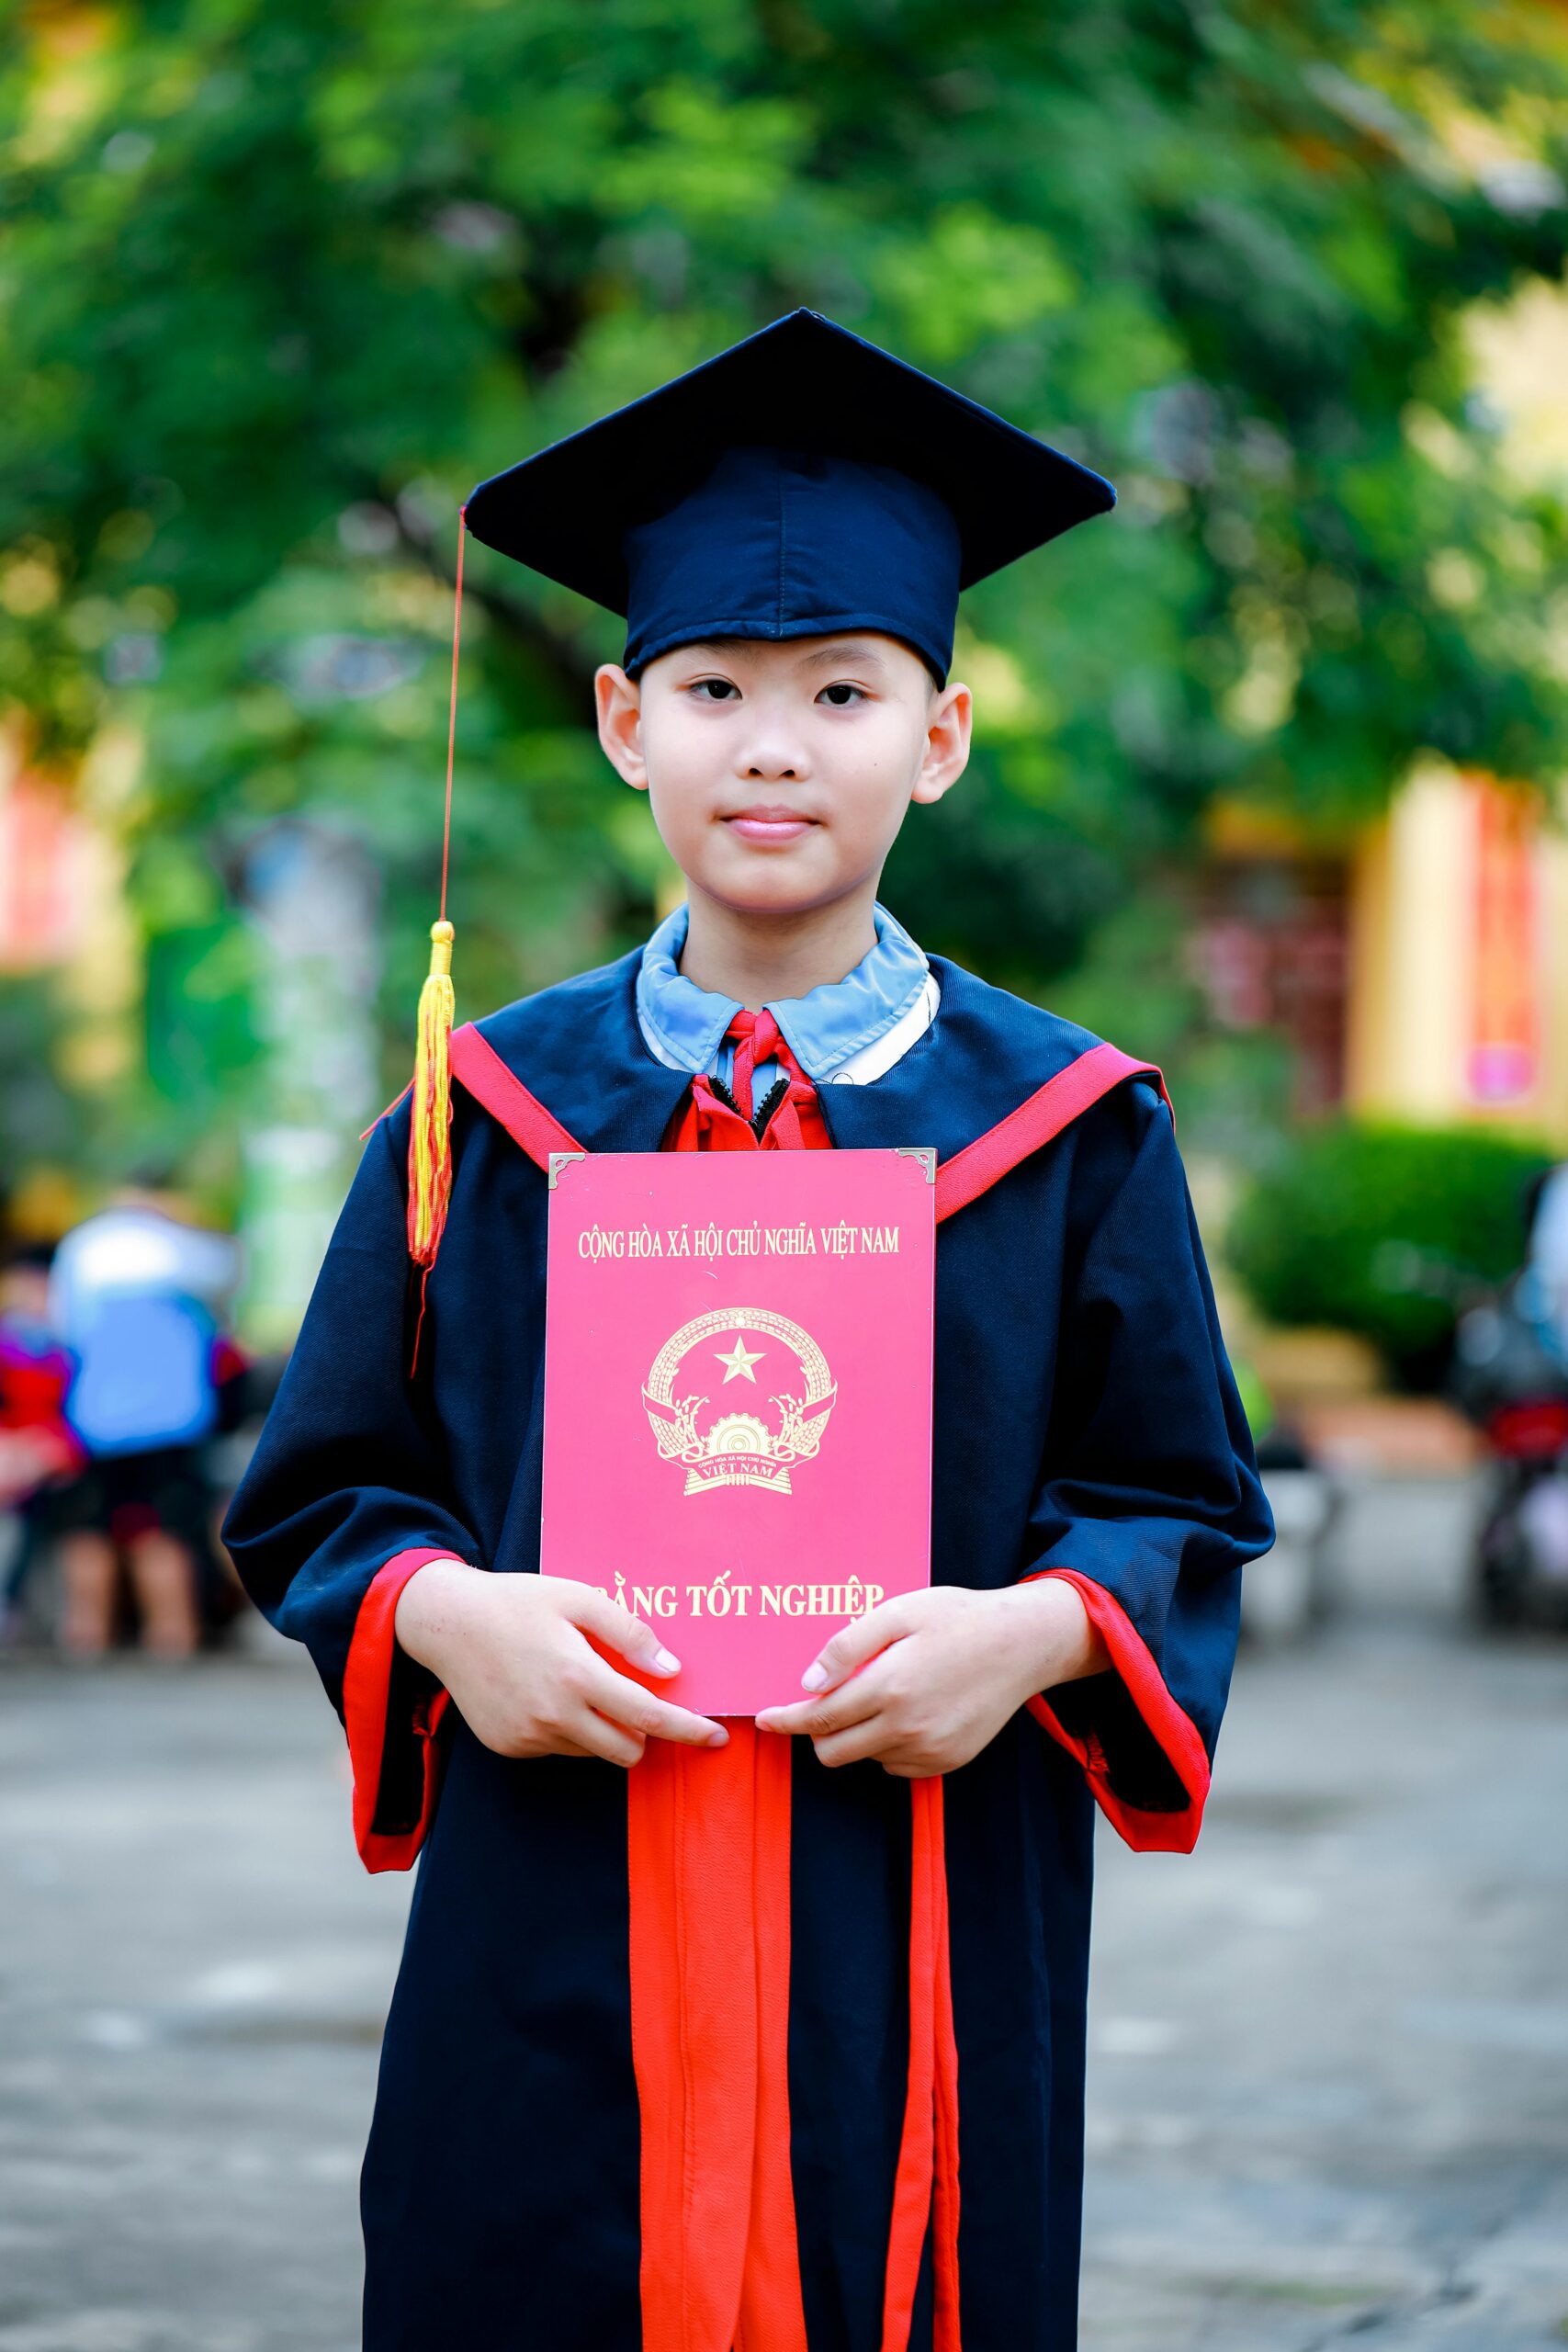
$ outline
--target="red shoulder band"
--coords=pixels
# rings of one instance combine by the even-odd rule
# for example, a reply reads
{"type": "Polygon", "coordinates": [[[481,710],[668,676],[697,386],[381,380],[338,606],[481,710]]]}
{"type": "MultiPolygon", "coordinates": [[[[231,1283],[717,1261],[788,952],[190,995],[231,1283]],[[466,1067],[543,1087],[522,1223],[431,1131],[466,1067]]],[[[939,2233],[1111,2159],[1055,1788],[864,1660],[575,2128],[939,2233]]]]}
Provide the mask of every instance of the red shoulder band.
{"type": "Polygon", "coordinates": [[[1136,1060],[1106,1043],[1086,1051],[1031,1095],[1017,1109],[937,1169],[936,1218],[940,1222],[969,1204],[1126,1079],[1138,1075],[1154,1079],[1168,1109],[1169,1102],[1162,1075],[1155,1066],[1136,1060]]]}
{"type": "Polygon", "coordinates": [[[551,1153],[581,1151],[582,1148],[521,1081],[472,1023],[454,1029],[450,1040],[450,1064],[453,1074],[537,1165],[547,1170],[551,1153]]]}
{"type": "MultiPolygon", "coordinates": [[[[1160,1070],[1106,1043],[1088,1050],[1041,1087],[1009,1115],[937,1169],[936,1218],[940,1222],[969,1204],[1126,1079],[1139,1075],[1154,1080],[1168,1108],[1168,1097],[1160,1070]]],[[[450,1048],[452,1072],[536,1165],[547,1170],[551,1154],[583,1149],[508,1067],[472,1023],[453,1031],[450,1048]]]]}

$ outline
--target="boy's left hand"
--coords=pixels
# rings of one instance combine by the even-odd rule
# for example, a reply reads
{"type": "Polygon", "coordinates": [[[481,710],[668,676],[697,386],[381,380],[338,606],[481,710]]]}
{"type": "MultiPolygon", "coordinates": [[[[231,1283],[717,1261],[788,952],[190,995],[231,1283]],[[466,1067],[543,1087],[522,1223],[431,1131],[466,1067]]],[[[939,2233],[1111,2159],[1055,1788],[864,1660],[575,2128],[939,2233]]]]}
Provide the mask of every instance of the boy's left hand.
{"type": "Polygon", "coordinates": [[[755,1719],[761,1729],[811,1736],[819,1759],[829,1767],[874,1758],[891,1774],[913,1779],[945,1773],[971,1761],[1028,1699],[1054,1685],[1104,1670],[1110,1660],[1075,1587],[1062,1578],[1044,1577],[993,1592],[942,1586],[888,1600],[833,1635],[802,1679],[816,1694],[797,1703],[761,1711],[755,1719]]]}

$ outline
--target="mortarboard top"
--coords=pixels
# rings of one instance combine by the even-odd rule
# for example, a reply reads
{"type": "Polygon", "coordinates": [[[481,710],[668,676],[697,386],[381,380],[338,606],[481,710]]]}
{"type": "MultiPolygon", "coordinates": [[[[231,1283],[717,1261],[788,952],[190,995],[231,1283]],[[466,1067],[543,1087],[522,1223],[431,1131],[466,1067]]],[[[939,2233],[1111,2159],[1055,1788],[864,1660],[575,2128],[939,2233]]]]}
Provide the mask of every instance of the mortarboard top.
{"type": "Polygon", "coordinates": [[[905,638],[945,677],[959,591],[1115,503],[1111,485],[1089,469],[816,312],[799,309],[661,388],[479,485],[467,504],[467,526],[479,540],[629,619],[626,665],[634,670],[676,645],[712,636],[788,638],[858,627],[905,638]]]}

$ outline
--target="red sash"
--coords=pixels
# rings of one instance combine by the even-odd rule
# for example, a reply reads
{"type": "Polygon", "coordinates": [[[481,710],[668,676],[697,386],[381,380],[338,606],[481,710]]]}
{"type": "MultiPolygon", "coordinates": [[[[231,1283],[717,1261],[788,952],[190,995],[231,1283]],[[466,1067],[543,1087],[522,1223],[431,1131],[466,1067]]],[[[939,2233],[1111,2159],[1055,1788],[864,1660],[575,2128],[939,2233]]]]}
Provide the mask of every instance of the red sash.
{"type": "MultiPolygon", "coordinates": [[[[1036,1091],[1003,1120],[937,1168],[937,1222],[942,1221],[982,1193],[1129,1077],[1151,1078],[1168,1107],[1169,1100],[1160,1069],[1102,1043],[1085,1052],[1036,1091]]],[[[580,1152],[582,1148],[470,1023],[453,1030],[450,1044],[452,1074],[540,1168],[548,1170],[551,1152],[580,1152]]],[[[808,1081],[793,1078],[790,1091],[816,1095],[808,1081]]],[[[697,1114],[714,1122],[723,1106],[697,1114]]]]}
{"type": "MultiPolygon", "coordinates": [[[[633,2054],[641,2120],[641,2291],[644,2352],[807,2352],[791,2173],[787,2057],[789,1986],[791,1743],[734,1718],[728,1747],[716,1754],[653,1741],[628,1777],[629,1954],[633,2054]]],[[[933,2227],[934,2352],[961,2352],[958,2267],[958,2074],[950,1983],[942,1780],[913,1781],[908,2086],[889,2224],[881,2352],[907,2352],[927,2227],[933,2227]]],[[[1104,1044],[1087,1052],[936,1171],[938,1221],[962,1209],[1129,1076],[1160,1074],[1104,1044]]],[[[675,1149],[825,1148],[831,1144],[812,1087],[769,1025],[769,1041],[789,1083],[762,1138],[699,1077],[665,1147],[675,1149]]],[[[470,1024],[451,1035],[451,1071],[537,1165],[581,1148],[470,1024]]],[[[737,1049],[747,1073],[759,1056],[750,1036],[737,1049]]]]}

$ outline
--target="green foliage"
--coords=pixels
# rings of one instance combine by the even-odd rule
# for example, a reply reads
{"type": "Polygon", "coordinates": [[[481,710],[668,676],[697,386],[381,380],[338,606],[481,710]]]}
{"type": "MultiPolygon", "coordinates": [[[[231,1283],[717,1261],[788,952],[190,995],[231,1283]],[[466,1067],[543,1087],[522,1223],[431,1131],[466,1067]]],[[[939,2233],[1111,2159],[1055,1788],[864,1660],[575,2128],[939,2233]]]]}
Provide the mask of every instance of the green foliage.
{"type": "Polygon", "coordinates": [[[82,1106],[52,1072],[60,1040],[60,1020],[48,989],[38,979],[14,980],[0,993],[0,1069],[6,1081],[0,1088],[0,1227],[4,1222],[6,1201],[18,1172],[30,1163],[73,1164],[84,1157],[87,1141],[82,1106]]]}
{"type": "Polygon", "coordinates": [[[1377,1345],[1405,1375],[1420,1381],[1442,1355],[1458,1311],[1478,1292],[1517,1271],[1525,1252],[1524,1198],[1529,1183],[1551,1163],[1544,1147],[1470,1127],[1435,1131],[1337,1122],[1303,1135],[1254,1186],[1231,1224],[1229,1260],[1265,1315],[1285,1325],[1334,1325],[1358,1332],[1377,1345]]]}
{"type": "Polygon", "coordinates": [[[1254,1170],[1269,1162],[1290,1117],[1294,1075],[1289,1042],[1272,1031],[1235,1029],[1216,1020],[1190,967],[1192,910],[1183,896],[1150,888],[1114,911],[1096,931],[1080,965],[1049,992],[1054,1010],[1116,1044],[1134,1044],[1139,1056],[1156,1063],[1166,1077],[1184,1147],[1222,1157],[1240,1170],[1254,1170]]]}
{"type": "MultiPolygon", "coordinates": [[[[0,63],[0,690],[43,755],[68,758],[116,715],[146,730],[144,781],[122,814],[137,891],[155,886],[151,843],[176,841],[232,886],[258,830],[303,811],[361,842],[382,877],[390,1067],[400,1065],[435,878],[455,510],[470,483],[800,301],[825,309],[1083,456],[1122,484],[1119,513],[971,594],[968,617],[983,734],[976,779],[901,849],[888,890],[915,930],[1040,990],[1224,787],[1333,821],[1373,808],[1421,746],[1531,779],[1562,766],[1565,690],[1548,643],[1565,530],[1558,503],[1509,483],[1462,356],[1465,306],[1562,267],[1565,31],[1558,14],[1474,0],[170,0],[126,10],[63,4],[13,12],[0,63]]],[[[618,643],[605,616],[476,548],[458,761],[454,902],[466,1012],[627,944],[649,922],[661,860],[644,812],[608,778],[587,731],[591,669],[618,643]]]]}
{"type": "Polygon", "coordinates": [[[148,944],[145,1012],[147,1073],[152,1085],[194,1139],[213,1116],[220,1077],[248,1073],[257,1056],[252,1015],[254,961],[249,935],[228,924],[215,922],[161,932],[148,944]]]}

